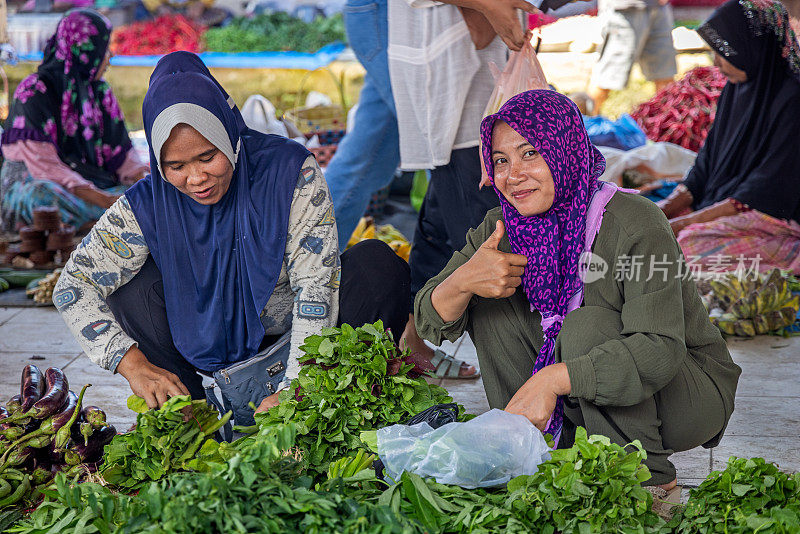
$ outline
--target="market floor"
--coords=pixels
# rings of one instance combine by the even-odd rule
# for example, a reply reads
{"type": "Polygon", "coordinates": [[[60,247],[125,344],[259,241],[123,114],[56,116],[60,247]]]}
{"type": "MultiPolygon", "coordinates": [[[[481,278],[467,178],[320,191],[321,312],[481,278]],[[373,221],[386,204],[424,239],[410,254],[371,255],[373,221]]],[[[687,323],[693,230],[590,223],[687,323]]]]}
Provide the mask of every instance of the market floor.
{"type": "MultiPolygon", "coordinates": [[[[762,336],[751,340],[732,338],[729,345],[733,357],[743,370],[737,393],[736,408],[724,438],[719,446],[711,450],[700,448],[676,454],[672,458],[678,469],[679,481],[686,487],[697,486],[713,469],[722,469],[728,457],[734,455],[747,457],[760,456],[776,463],[785,470],[800,471],[800,447],[796,446],[800,430],[800,337],[784,338],[762,336]]],[[[55,365],[64,369],[73,390],[78,390],[85,382],[93,385],[87,390],[85,404],[99,406],[107,412],[109,419],[118,429],[125,430],[135,421],[134,414],[125,407],[130,392],[126,381],[119,375],[113,375],[91,363],[69,333],[57,312],[51,308],[0,308],[0,401],[4,401],[19,391],[21,368],[31,362],[43,369],[55,365]]],[[[472,413],[481,413],[489,409],[480,379],[467,381],[442,379],[438,382],[472,413]]],[[[470,363],[477,364],[475,348],[467,336],[454,344],[446,343],[445,350],[470,363]]]]}

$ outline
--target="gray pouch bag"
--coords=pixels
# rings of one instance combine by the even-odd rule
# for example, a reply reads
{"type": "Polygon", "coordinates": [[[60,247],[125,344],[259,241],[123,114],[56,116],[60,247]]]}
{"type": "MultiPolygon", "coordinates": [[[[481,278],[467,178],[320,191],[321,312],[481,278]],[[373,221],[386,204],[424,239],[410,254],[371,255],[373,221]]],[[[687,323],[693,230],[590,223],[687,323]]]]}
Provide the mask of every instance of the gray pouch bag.
{"type": "MultiPolygon", "coordinates": [[[[230,410],[233,412],[232,420],[236,426],[250,426],[255,423],[253,410],[249,405],[252,401],[257,407],[264,398],[277,392],[286,372],[290,346],[290,332],[287,332],[276,342],[249,359],[212,373],[216,384],[205,389],[209,401],[224,413],[230,410]],[[218,386],[222,398],[221,403],[215,391],[218,386]]],[[[230,427],[223,430],[223,439],[231,440],[230,427]]]]}

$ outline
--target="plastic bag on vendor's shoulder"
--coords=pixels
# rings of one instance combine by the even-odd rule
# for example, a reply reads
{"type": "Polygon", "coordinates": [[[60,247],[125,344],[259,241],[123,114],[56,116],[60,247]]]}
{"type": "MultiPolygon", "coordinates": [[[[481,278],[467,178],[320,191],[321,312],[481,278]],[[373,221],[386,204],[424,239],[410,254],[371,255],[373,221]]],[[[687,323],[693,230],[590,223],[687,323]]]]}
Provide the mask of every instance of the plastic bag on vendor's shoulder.
{"type": "Polygon", "coordinates": [[[534,475],[541,463],[549,459],[549,448],[541,432],[526,417],[494,409],[466,422],[452,422],[435,429],[425,422],[413,425],[394,425],[377,430],[377,448],[387,476],[396,481],[404,470],[428,478],[434,478],[438,483],[456,485],[466,488],[494,487],[506,484],[511,478],[521,475],[534,475]]]}
{"type": "MultiPolygon", "coordinates": [[[[495,79],[495,86],[484,112],[484,117],[497,112],[503,104],[516,95],[529,90],[544,89],[549,88],[544,72],[539,62],[531,39],[527,39],[520,51],[512,51],[504,69],[501,73],[495,63],[489,65],[495,79]]],[[[480,187],[491,184],[483,166],[480,187]]]]}

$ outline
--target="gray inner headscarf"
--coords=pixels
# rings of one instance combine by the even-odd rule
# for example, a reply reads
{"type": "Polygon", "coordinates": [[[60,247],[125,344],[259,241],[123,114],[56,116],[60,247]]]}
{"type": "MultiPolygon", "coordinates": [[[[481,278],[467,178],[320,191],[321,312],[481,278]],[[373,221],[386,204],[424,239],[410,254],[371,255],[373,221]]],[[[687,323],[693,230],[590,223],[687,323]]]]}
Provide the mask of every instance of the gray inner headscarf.
{"type": "Polygon", "coordinates": [[[225,128],[220,119],[207,109],[192,103],[178,103],[164,109],[154,121],[151,133],[151,138],[153,153],[158,155],[158,165],[161,176],[166,176],[161,166],[161,151],[175,126],[179,124],[187,124],[196,130],[227,157],[232,166],[236,166],[241,139],[238,139],[235,151],[232,146],[225,128]]]}

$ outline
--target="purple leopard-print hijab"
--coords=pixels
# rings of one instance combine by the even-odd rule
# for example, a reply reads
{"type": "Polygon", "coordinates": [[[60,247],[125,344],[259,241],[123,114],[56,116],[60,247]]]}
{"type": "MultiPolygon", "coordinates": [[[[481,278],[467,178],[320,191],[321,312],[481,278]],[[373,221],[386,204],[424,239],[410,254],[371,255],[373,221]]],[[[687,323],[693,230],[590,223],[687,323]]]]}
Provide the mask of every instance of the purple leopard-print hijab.
{"type": "MultiPolygon", "coordinates": [[[[487,173],[493,184],[492,138],[494,124],[499,120],[504,121],[529,142],[543,157],[551,172],[554,181],[555,195],[552,207],[542,214],[524,217],[510,204],[496,186],[507,234],[514,253],[526,256],[528,260],[522,279],[522,286],[533,310],[541,312],[544,342],[533,368],[533,374],[554,362],[554,345],[571,297],[583,284],[579,274],[579,259],[583,252],[588,208],[599,178],[605,169],[605,159],[589,140],[580,111],[571,100],[557,92],[548,90],[532,90],[517,95],[504,104],[497,113],[486,117],[481,124],[482,154],[487,173]]],[[[563,418],[563,402],[560,398],[546,431],[556,437],[560,435],[563,418]]]]}

